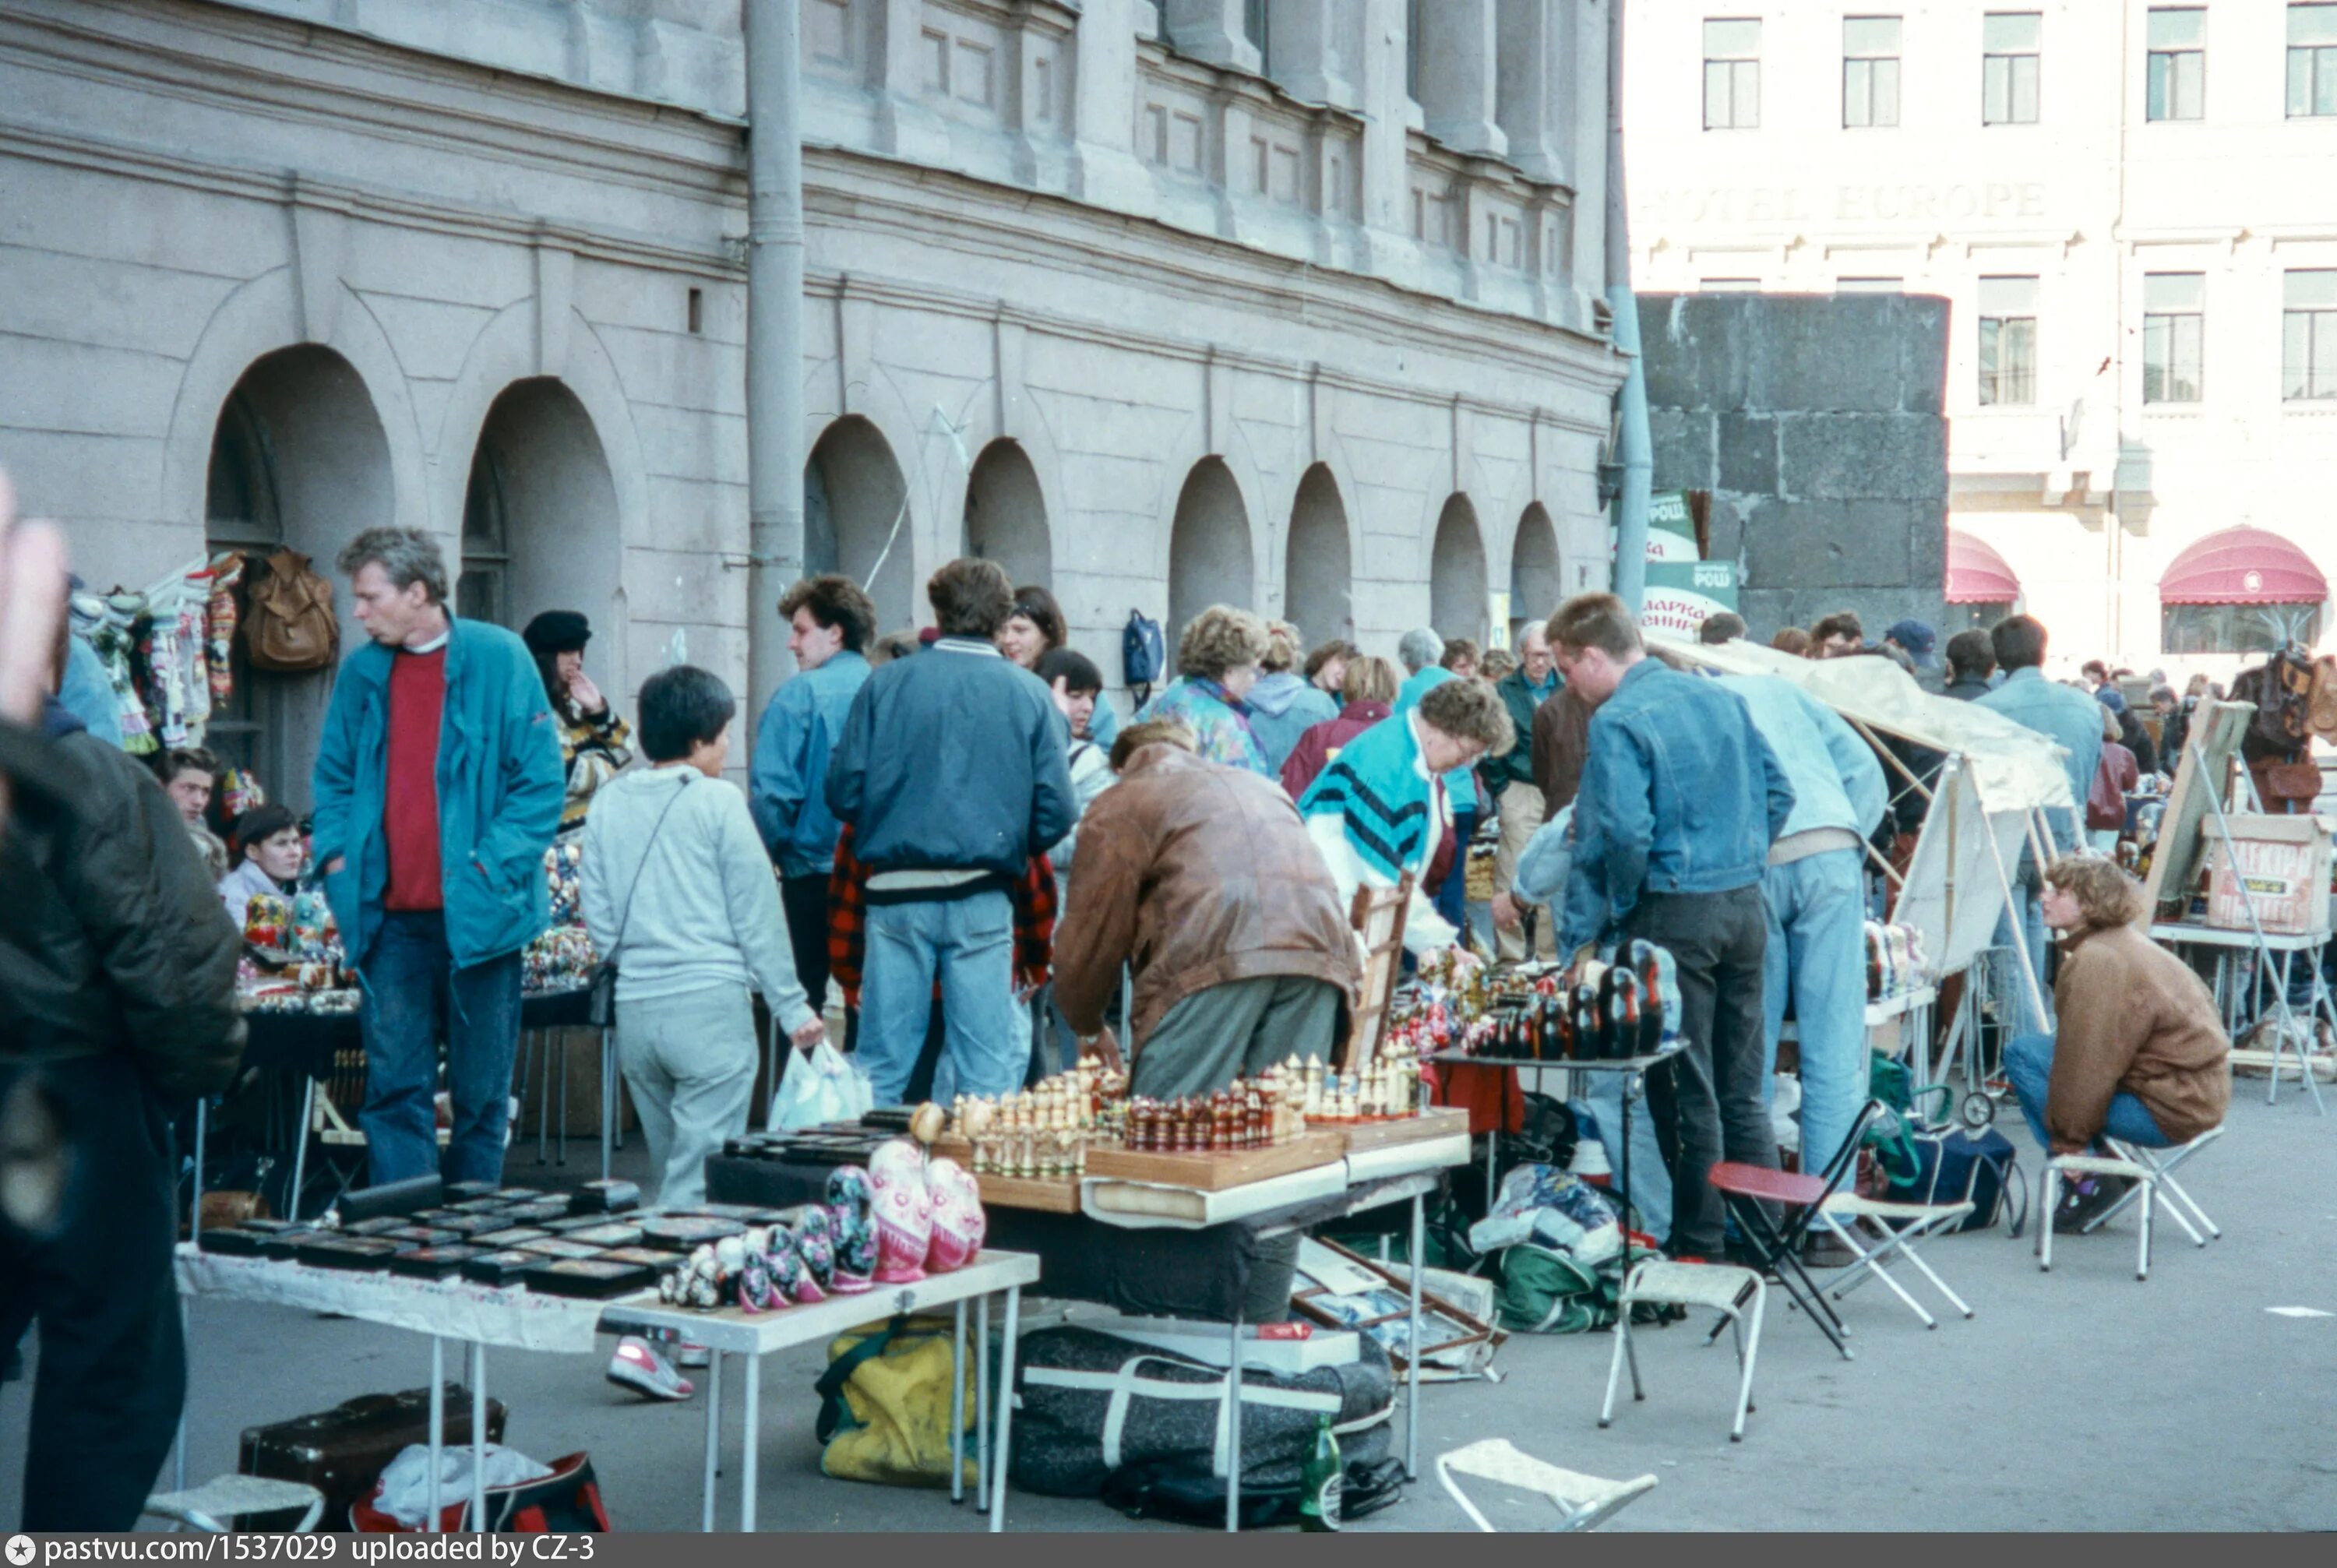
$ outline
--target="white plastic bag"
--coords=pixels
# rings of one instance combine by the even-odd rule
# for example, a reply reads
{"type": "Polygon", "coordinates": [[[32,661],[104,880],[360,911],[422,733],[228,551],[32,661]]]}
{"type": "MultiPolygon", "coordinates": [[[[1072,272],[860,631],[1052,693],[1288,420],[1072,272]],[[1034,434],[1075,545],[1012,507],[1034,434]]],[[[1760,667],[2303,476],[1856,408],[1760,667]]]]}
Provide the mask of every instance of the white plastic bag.
{"type": "Polygon", "coordinates": [[[768,1124],[773,1131],[796,1131],[831,1122],[856,1121],[872,1104],[872,1094],[866,1074],[840,1053],[830,1041],[823,1040],[811,1053],[789,1052],[785,1074],[773,1095],[768,1124]]]}

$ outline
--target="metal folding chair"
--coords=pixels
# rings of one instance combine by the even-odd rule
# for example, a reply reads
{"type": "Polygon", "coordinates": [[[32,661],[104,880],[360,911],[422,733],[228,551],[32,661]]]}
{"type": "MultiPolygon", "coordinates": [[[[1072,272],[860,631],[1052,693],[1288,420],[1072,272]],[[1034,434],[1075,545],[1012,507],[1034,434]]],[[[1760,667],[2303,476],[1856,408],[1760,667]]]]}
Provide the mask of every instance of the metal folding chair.
{"type": "Polygon", "coordinates": [[[1820,1207],[1819,1220],[1829,1232],[1848,1244],[1859,1259],[1833,1281],[1832,1295],[1838,1302],[1870,1279],[1879,1279],[1931,1328],[1937,1328],[1938,1321],[1883,1266],[1886,1259],[1901,1259],[1915,1267],[1966,1319],[1975,1313],[1915,1250],[1914,1243],[1961,1225],[1976,1208],[1970,1200],[1950,1204],[1921,1204],[1867,1199],[1853,1193],[1835,1192],[1820,1207]]]}
{"type": "Polygon", "coordinates": [[[1656,1486],[1658,1479],[1650,1473],[1627,1482],[1613,1481],[1569,1471],[1527,1455],[1504,1438],[1488,1438],[1439,1456],[1434,1463],[1439,1480],[1481,1532],[1498,1533],[1456,1483],[1456,1473],[1542,1494],[1553,1504],[1561,1516],[1560,1532],[1586,1532],[1596,1528],[1622,1508],[1656,1486]]]}
{"type": "Polygon", "coordinates": [[[200,1533],[230,1534],[239,1517],[303,1510],[302,1517],[289,1528],[295,1533],[311,1531],[322,1513],[325,1499],[319,1489],[303,1483],[230,1473],[215,1478],[199,1487],[150,1495],[141,1512],[144,1515],[170,1519],[200,1533]]]}
{"type": "Polygon", "coordinates": [[[1716,1311],[1734,1332],[1741,1383],[1730,1441],[1742,1441],[1746,1416],[1753,1409],[1751,1391],[1767,1290],[1760,1273],[1736,1266],[1687,1264],[1651,1259],[1634,1267],[1619,1296],[1609,1377],[1599,1424],[1602,1430],[1610,1425],[1618,1384],[1624,1362],[1629,1363],[1635,1402],[1645,1398],[1631,1328],[1634,1306],[1641,1302],[1703,1308],[1716,1311]]]}
{"type": "MultiPolygon", "coordinates": [[[[1843,1186],[1855,1163],[1865,1129],[1880,1107],[1872,1100],[1861,1110],[1851,1132],[1821,1176],[1794,1173],[1734,1161],[1715,1163],[1706,1180],[1720,1195],[1760,1273],[1774,1273],[1789,1303],[1804,1311],[1846,1360],[1854,1358],[1847,1342],[1848,1326],[1828,1303],[1801,1259],[1802,1243],[1826,1202],[1843,1186]],[[1784,1211],[1783,1220],[1770,1217],[1771,1205],[1784,1211]]],[[[1716,1322],[1706,1341],[1713,1342],[1727,1319],[1716,1322]]]]}
{"type": "Polygon", "coordinates": [[[2185,1144],[2167,1151],[2152,1151],[2114,1140],[2104,1140],[2113,1152],[2105,1155],[2087,1154],[2055,1156],[2047,1161],[2040,1180],[2040,1198],[2044,1210],[2038,1250],[2040,1271],[2050,1271],[2055,1214],[2064,1177],[2081,1173],[2132,1181],[2134,1188],[2084,1227],[2080,1234],[2094,1232],[2130,1203],[2139,1200],[2139,1232],[2136,1279],[2146,1281],[2151,1259],[2152,1223],[2162,1186],[2167,1190],[2165,1210],[2201,1249],[2211,1236],[2220,1237],[2220,1230],[2168,1173],[2223,1134],[2220,1125],[2185,1144]]]}

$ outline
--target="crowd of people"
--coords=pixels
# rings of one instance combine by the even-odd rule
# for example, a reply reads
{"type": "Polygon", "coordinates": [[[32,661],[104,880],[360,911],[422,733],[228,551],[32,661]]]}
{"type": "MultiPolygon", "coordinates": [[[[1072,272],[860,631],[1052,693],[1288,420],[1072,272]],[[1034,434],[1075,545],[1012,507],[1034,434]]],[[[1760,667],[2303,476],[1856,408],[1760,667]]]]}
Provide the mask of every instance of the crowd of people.
{"type": "MultiPolygon", "coordinates": [[[[368,1180],[498,1181],[507,1142],[524,949],[546,923],[545,850],[565,833],[580,843],[582,919],[612,979],[616,1056],[648,1142],[657,1203],[700,1201],[705,1158],[748,1125],[759,1059],[756,996],[797,1049],[850,1051],[877,1102],[1008,1093],[1082,1056],[1127,1061],[1137,1093],[1204,1094],[1292,1054],[1332,1057],[1359,998],[1358,892],[1409,888],[1403,945],[1443,967],[1537,956],[1573,966],[1618,940],[1660,945],[1677,971],[1681,1059],[1649,1082],[1654,1150],[1628,1195],[1675,1258],[1727,1252],[1713,1162],[1778,1163],[1769,1102],[1785,1014],[1797,1018],[1804,1155],[1818,1163],[1848,1134],[1866,1097],[1863,924],[1937,756],[1881,750],[1794,683],[1771,674],[1703,679],[1653,654],[1621,600],[1578,594],[1501,650],[1415,628],[1387,660],[1232,605],[1208,606],[1178,630],[1175,679],[1121,720],[1051,595],[978,558],[949,562],[926,583],[932,629],[880,637],[869,596],[846,576],[809,576],[780,600],[797,672],[768,700],[735,785],[736,696],[713,671],[675,664],[641,684],[631,726],[585,673],[586,617],[552,610],[517,633],[453,613],[447,563],[431,534],[387,526],[360,533],[337,559],[365,638],[334,681],[303,822],[208,753],[164,751],[150,777],[68,711],[72,641],[59,632],[0,752],[18,792],[1,846],[13,894],[0,912],[0,1037],[44,1042],[36,1054],[0,1049],[0,1133],[30,1143],[61,1113],[97,1172],[29,1218],[13,1183],[0,1227],[0,1347],[41,1316],[44,1372],[122,1392],[133,1416],[99,1431],[43,1394],[26,1519],[126,1524],[166,1444],[181,1375],[169,1267],[171,1107],[223,1087],[243,1044],[231,992],[245,903],[308,885],[327,894],[362,989],[368,1180]],[[1479,838],[1492,859],[1492,896],[1474,930],[1467,867],[1479,838]]],[[[2188,971],[2118,933],[2132,887],[2062,813],[2046,862],[2023,861],[2013,922],[2065,934],[2061,992],[2149,994],[2153,1006],[2112,1026],[2089,1010],[2056,1041],[2049,1020],[2006,1054],[2006,1075],[2043,1142],[2076,1148],[2104,1133],[2166,1142],[2219,1115],[2217,1027],[2188,971]]],[[[2155,749],[2103,671],[2092,694],[2044,680],[2045,628],[2021,616],[1948,640],[1943,687],[2054,739],[2082,801],[2107,752],[2137,771],[2178,753],[2185,705],[2168,691],[2155,749]]],[[[1873,645],[1847,612],[1776,640],[1789,652],[1932,665],[1932,629],[1902,621],[1873,645]]],[[[1741,619],[1715,615],[1705,641],[1742,638],[1741,619]]]]}

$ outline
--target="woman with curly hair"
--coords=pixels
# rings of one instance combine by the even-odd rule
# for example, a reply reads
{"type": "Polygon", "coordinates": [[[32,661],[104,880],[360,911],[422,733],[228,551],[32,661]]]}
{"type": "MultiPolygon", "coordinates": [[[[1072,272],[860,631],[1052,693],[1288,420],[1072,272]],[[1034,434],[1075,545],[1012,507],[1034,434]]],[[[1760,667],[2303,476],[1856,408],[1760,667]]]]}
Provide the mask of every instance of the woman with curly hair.
{"type": "MultiPolygon", "coordinates": [[[[2002,1065],[2033,1134],[2049,1154],[2083,1152],[2105,1137],[2144,1147],[2165,1148],[2186,1142],[2222,1122],[2230,1103],[2229,1042],[2213,996],[2195,973],[2146,935],[2141,887],[2106,857],[2072,854],[2047,869],[2041,907],[2045,925],[2058,935],[2062,958],[2055,991],[2058,1032],[2019,1036],[2005,1046],[2002,1065]]],[[[2125,1189],[2114,1179],[2081,1178],[2069,1186],[2058,1228],[2082,1224],[2117,1200],[2125,1189]]]]}
{"type": "Polygon", "coordinates": [[[1197,735],[1197,752],[1205,760],[1274,777],[1250,722],[1247,696],[1258,677],[1260,662],[1268,654],[1270,642],[1266,622],[1252,613],[1219,604],[1204,609],[1182,629],[1177,657],[1179,678],[1149,702],[1137,716],[1139,721],[1170,719],[1182,722],[1197,735]]]}

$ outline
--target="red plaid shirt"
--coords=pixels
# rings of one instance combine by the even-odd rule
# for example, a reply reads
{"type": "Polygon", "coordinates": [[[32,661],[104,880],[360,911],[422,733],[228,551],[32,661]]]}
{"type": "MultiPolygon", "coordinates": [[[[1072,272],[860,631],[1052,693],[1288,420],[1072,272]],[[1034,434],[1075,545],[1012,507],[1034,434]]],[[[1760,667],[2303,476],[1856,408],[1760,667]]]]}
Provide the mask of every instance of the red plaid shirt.
{"type": "MultiPolygon", "coordinates": [[[[849,823],[842,825],[829,886],[828,945],[831,979],[842,989],[847,1005],[857,1007],[863,975],[866,933],[866,885],[873,869],[853,854],[854,828],[849,823]]],[[[1034,989],[1051,979],[1052,936],[1058,909],[1057,884],[1049,858],[1032,857],[1012,893],[1014,911],[1016,980],[1022,986],[1034,989]]]]}

